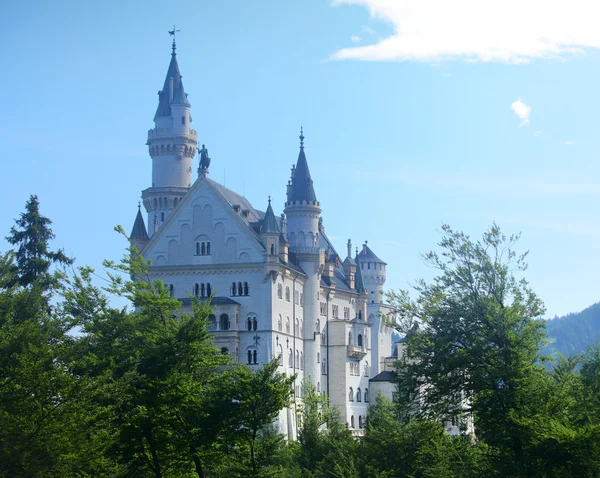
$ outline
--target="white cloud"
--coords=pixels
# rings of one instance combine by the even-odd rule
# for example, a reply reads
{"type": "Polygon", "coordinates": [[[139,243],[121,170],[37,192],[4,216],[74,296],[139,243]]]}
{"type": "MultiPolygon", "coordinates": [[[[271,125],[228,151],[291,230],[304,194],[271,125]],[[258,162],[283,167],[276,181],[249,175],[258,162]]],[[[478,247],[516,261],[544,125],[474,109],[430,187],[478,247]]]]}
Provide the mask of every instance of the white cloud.
{"type": "Polygon", "coordinates": [[[539,130],[535,132],[534,135],[534,136],[538,137],[536,136],[540,136],[544,134],[545,133],[541,130],[539,130]]]}
{"type": "Polygon", "coordinates": [[[569,145],[574,145],[575,143],[575,142],[571,140],[568,140],[564,141],[564,144],[569,145]]]}
{"type": "Polygon", "coordinates": [[[519,99],[511,104],[511,109],[521,120],[520,126],[524,126],[530,124],[530,116],[532,108],[528,105],[524,103],[521,99],[519,99]]]}
{"type": "Polygon", "coordinates": [[[364,26],[362,27],[363,31],[364,31],[370,35],[374,35],[375,32],[374,31],[371,27],[367,26],[364,26]]]}
{"type": "Polygon", "coordinates": [[[355,35],[351,37],[351,41],[354,43],[360,43],[361,39],[359,36],[355,35]]]}
{"type": "Polygon", "coordinates": [[[341,49],[331,56],[335,59],[352,59],[376,61],[436,61],[458,59],[470,61],[517,63],[527,62],[537,58],[562,58],[576,54],[584,54],[586,49],[600,49],[600,30],[597,26],[597,20],[600,16],[600,2],[589,0],[489,0],[332,0],[331,5],[358,5],[368,9],[372,18],[391,24],[394,33],[374,44],[341,49]]]}

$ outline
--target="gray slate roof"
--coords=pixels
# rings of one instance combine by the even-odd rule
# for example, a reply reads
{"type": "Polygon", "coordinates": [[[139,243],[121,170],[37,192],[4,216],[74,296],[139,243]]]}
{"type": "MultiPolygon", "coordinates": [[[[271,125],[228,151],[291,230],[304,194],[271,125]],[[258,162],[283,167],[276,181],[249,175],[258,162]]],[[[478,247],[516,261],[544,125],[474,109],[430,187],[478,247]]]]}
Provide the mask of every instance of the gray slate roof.
{"type": "Polygon", "coordinates": [[[364,245],[362,250],[357,254],[355,258],[356,262],[367,262],[380,263],[386,265],[388,264],[378,258],[368,246],[364,245]]]}
{"type": "Polygon", "coordinates": [[[262,223],[262,228],[261,232],[271,234],[280,234],[281,232],[278,222],[274,214],[273,210],[271,206],[271,202],[269,199],[269,204],[262,223]]]}
{"type": "Polygon", "coordinates": [[[304,151],[304,147],[301,145],[296,167],[293,174],[291,187],[288,196],[288,201],[303,201],[316,202],[317,200],[304,151]]]}
{"type": "Polygon", "coordinates": [[[159,117],[167,117],[171,116],[171,110],[169,96],[169,78],[173,78],[174,98],[176,97],[181,83],[181,76],[176,57],[176,53],[174,51],[171,56],[171,60],[168,69],[164,84],[162,89],[159,93],[159,104],[155,115],[155,119],[159,117]]]}
{"type": "Polygon", "coordinates": [[[130,239],[145,240],[149,240],[149,236],[148,236],[142,213],[140,208],[138,206],[138,210],[130,236],[130,239]]]}
{"type": "Polygon", "coordinates": [[[207,179],[231,206],[238,205],[240,206],[242,210],[249,210],[249,222],[261,222],[265,214],[255,209],[246,198],[240,195],[220,184],[208,178],[207,179]]]}
{"type": "Polygon", "coordinates": [[[171,105],[178,105],[191,106],[187,98],[187,94],[185,92],[182,80],[180,80],[180,84],[174,95],[171,105]]]}
{"type": "MultiPolygon", "coordinates": [[[[213,297],[209,304],[214,306],[225,305],[239,305],[241,304],[228,297],[213,297]]],[[[184,306],[191,305],[192,300],[188,297],[178,299],[184,306]]],[[[201,300],[201,302],[206,302],[208,299],[201,300]]]]}
{"type": "Polygon", "coordinates": [[[382,371],[374,377],[369,380],[369,382],[395,382],[397,379],[397,373],[392,371],[382,371]]]}

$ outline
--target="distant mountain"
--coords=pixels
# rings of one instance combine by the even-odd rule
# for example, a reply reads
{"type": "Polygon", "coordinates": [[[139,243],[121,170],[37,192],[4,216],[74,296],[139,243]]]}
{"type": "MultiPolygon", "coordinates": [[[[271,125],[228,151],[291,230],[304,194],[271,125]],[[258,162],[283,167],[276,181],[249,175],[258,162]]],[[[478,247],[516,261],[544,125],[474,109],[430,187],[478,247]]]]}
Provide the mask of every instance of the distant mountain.
{"type": "Polygon", "coordinates": [[[588,347],[600,341],[600,301],[578,313],[572,313],[563,317],[551,319],[547,321],[546,330],[549,338],[552,342],[545,347],[542,351],[542,355],[552,355],[556,356],[560,353],[566,356],[570,356],[585,352],[588,347]]]}

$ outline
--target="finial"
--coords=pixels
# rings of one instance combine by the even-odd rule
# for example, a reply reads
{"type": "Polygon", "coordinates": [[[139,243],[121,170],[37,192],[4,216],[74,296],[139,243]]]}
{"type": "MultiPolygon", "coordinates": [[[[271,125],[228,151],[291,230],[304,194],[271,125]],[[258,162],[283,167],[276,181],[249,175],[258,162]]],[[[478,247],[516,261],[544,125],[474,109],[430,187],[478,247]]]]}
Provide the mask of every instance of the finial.
{"type": "Polygon", "coordinates": [[[299,137],[300,139],[300,149],[303,149],[304,147],[304,138],[305,138],[303,134],[303,129],[301,126],[301,133],[299,137]]]}
{"type": "Polygon", "coordinates": [[[141,209],[141,201],[138,201],[138,209],[141,209]]]}
{"type": "Polygon", "coordinates": [[[174,24],[173,29],[174,30],[168,31],[169,35],[173,36],[172,50],[172,54],[175,55],[176,45],[175,38],[176,32],[178,32],[181,30],[177,30],[174,24]]]}
{"type": "Polygon", "coordinates": [[[270,206],[271,203],[271,195],[268,196],[268,202],[270,206]]]}

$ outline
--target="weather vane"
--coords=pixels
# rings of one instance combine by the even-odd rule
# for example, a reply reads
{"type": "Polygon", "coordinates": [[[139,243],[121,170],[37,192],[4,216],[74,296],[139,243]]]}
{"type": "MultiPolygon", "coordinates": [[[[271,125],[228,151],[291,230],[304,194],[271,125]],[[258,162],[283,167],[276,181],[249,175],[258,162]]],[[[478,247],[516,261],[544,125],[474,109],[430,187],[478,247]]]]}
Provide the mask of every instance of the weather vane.
{"type": "Polygon", "coordinates": [[[173,43],[172,47],[173,49],[173,53],[175,53],[176,44],[175,41],[175,34],[181,30],[176,29],[175,24],[173,27],[173,30],[168,31],[169,35],[173,36],[173,43]]]}

